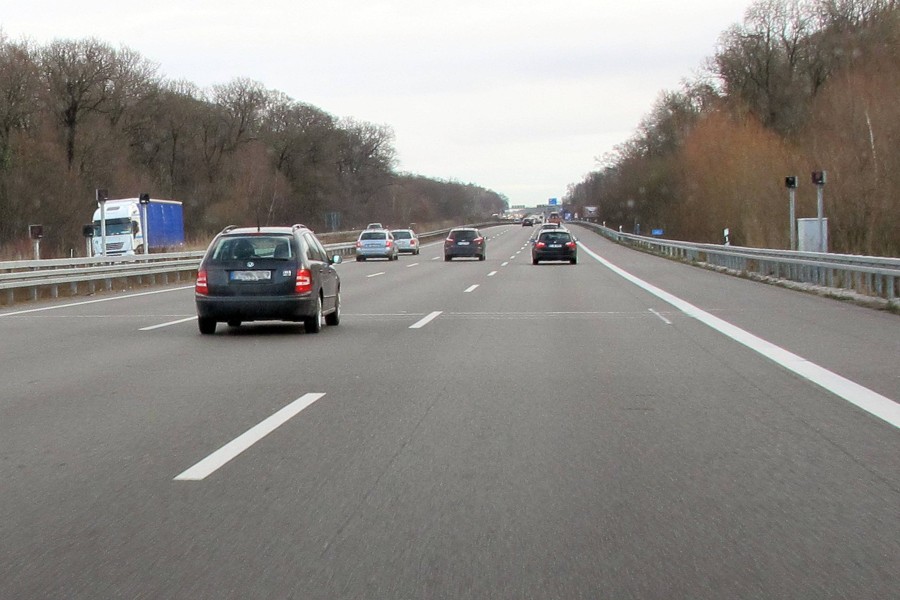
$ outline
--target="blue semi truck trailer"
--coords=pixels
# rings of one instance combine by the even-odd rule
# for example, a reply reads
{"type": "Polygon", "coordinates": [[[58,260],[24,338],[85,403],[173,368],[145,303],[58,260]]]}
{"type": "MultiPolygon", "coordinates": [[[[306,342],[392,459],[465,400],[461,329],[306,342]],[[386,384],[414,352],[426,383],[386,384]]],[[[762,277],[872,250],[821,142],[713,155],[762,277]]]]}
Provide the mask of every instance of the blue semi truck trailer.
{"type": "Polygon", "coordinates": [[[107,200],[102,208],[99,204],[93,215],[93,228],[92,251],[95,256],[103,254],[103,240],[105,228],[105,255],[113,256],[144,254],[145,237],[150,252],[176,251],[182,248],[185,241],[182,202],[171,200],[150,199],[146,204],[142,205],[137,197],[127,199],[107,200]],[[142,207],[146,207],[146,224],[143,220],[142,207]]]}

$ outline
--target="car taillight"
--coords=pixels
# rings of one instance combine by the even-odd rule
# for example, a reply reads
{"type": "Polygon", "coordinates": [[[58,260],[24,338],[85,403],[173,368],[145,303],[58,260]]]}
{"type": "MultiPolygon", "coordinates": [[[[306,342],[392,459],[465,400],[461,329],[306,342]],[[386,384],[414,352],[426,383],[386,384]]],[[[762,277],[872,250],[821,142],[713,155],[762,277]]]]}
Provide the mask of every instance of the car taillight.
{"type": "Polygon", "coordinates": [[[363,247],[362,246],[361,240],[356,242],[356,247],[359,248],[363,247]]]}
{"type": "Polygon", "coordinates": [[[412,246],[416,245],[416,241],[415,239],[411,239],[409,243],[412,246]]]}
{"type": "Polygon", "coordinates": [[[569,248],[575,248],[576,244],[575,243],[570,241],[566,243],[566,247],[569,248]]]}
{"type": "Polygon", "coordinates": [[[295,288],[295,292],[298,293],[303,294],[311,292],[312,288],[312,279],[310,269],[298,269],[296,277],[295,288]]]}
{"type": "Polygon", "coordinates": [[[484,242],[484,238],[482,237],[478,237],[473,240],[475,244],[481,244],[484,242]]]}
{"type": "Polygon", "coordinates": [[[452,238],[447,238],[445,241],[445,245],[450,245],[454,243],[454,239],[452,238]]]}
{"type": "Polygon", "coordinates": [[[387,240],[386,243],[386,247],[389,248],[392,246],[392,242],[391,240],[387,240]]]}
{"type": "Polygon", "coordinates": [[[206,295],[208,294],[208,283],[207,272],[203,270],[198,271],[195,287],[195,291],[197,294],[206,295]]]}
{"type": "Polygon", "coordinates": [[[546,247],[546,243],[544,242],[537,242],[536,245],[537,248],[542,248],[546,247]]]}

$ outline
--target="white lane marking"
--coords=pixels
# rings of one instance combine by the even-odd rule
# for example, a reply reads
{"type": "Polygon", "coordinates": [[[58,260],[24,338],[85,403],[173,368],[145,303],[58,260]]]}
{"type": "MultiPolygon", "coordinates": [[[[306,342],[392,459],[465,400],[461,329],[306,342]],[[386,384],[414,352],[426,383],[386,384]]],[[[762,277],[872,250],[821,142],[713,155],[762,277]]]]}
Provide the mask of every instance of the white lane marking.
{"type": "Polygon", "coordinates": [[[204,479],[303,410],[325,395],[325,393],[307,393],[283,408],[191,467],[175,477],[174,480],[187,480],[198,481],[204,479]]]}
{"type": "Polygon", "coordinates": [[[510,260],[514,260],[516,256],[514,255],[512,256],[510,256],[510,260]]]}
{"type": "Polygon", "coordinates": [[[414,267],[419,265],[419,263],[412,263],[408,265],[407,264],[407,268],[414,267]]]}
{"type": "Polygon", "coordinates": [[[464,290],[464,293],[470,293],[472,292],[479,287],[479,284],[475,284],[464,290]]]}
{"type": "Polygon", "coordinates": [[[651,284],[640,279],[606,260],[578,242],[579,246],[593,258],[614,272],[681,311],[796,374],[900,429],[900,403],[843,377],[784,349],[737,327],[651,284]]]}
{"type": "Polygon", "coordinates": [[[431,259],[432,261],[437,260],[441,259],[440,258],[440,256],[436,256],[431,259]]]}
{"type": "Polygon", "coordinates": [[[59,309],[92,304],[111,301],[120,300],[149,295],[179,291],[189,289],[193,289],[195,285],[180,287],[125,295],[115,296],[85,301],[71,303],[24,310],[6,313],[0,313],[0,317],[12,316],[59,309]]]}
{"type": "Polygon", "coordinates": [[[671,321],[655,310],[651,308],[652,309],[648,309],[649,311],[655,315],[665,323],[671,326],[672,322],[673,321],[671,321]]]}
{"type": "Polygon", "coordinates": [[[367,278],[371,278],[383,275],[386,273],[384,272],[378,272],[373,274],[367,275],[367,278]]]}
{"type": "Polygon", "coordinates": [[[421,328],[439,316],[443,311],[435,311],[432,312],[409,327],[411,329],[416,329],[421,328]]]}
{"type": "Polygon", "coordinates": [[[197,319],[196,315],[191,317],[160,324],[146,327],[139,329],[139,331],[149,331],[173,325],[180,324],[185,322],[192,321],[197,319]]]}
{"type": "Polygon", "coordinates": [[[493,271],[489,273],[488,272],[487,277],[491,277],[495,275],[496,275],[497,271],[493,271]]]}
{"type": "Polygon", "coordinates": [[[508,265],[510,263],[507,261],[502,263],[501,262],[501,267],[504,267],[508,265]]]}

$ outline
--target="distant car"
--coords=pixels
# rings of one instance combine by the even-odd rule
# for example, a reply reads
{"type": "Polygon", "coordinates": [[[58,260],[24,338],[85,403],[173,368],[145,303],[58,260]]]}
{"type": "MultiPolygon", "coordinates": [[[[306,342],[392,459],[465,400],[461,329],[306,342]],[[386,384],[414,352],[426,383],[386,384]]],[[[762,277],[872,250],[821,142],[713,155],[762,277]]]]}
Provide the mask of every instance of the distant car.
{"type": "Polygon", "coordinates": [[[566,261],[572,264],[577,264],[577,247],[576,240],[569,230],[561,228],[551,228],[540,231],[532,247],[532,261],[535,266],[541,261],[566,261]]]}
{"type": "Polygon", "coordinates": [[[529,227],[534,225],[533,219],[529,218],[524,218],[522,221],[522,225],[523,227],[528,226],[530,226],[529,227]]]}
{"type": "Polygon", "coordinates": [[[340,321],[340,278],[334,266],[342,261],[339,255],[329,255],[312,231],[301,225],[290,227],[270,227],[226,228],[212,240],[199,266],[195,287],[195,300],[200,334],[214,334],[219,321],[236,328],[246,321],[275,320],[303,322],[306,333],[319,333],[323,324],[338,325],[340,321]]]}
{"type": "Polygon", "coordinates": [[[486,244],[483,236],[478,229],[465,227],[451,229],[444,243],[444,260],[448,261],[458,257],[476,257],[482,261],[486,259],[486,244]]]}
{"type": "Polygon", "coordinates": [[[369,223],[366,228],[367,229],[384,229],[382,223],[376,222],[372,222],[374,223],[369,223]]]}
{"type": "Polygon", "coordinates": [[[559,212],[554,211],[549,214],[548,218],[548,222],[560,224],[562,220],[559,212]]]}
{"type": "Polygon", "coordinates": [[[420,249],[420,245],[418,237],[414,230],[410,229],[396,229],[390,231],[393,236],[399,253],[407,252],[418,256],[420,249]]]}
{"type": "Polygon", "coordinates": [[[390,261],[397,260],[398,254],[398,250],[393,237],[390,231],[383,229],[367,229],[360,233],[359,237],[356,244],[356,261],[363,261],[369,258],[385,258],[390,261]]]}

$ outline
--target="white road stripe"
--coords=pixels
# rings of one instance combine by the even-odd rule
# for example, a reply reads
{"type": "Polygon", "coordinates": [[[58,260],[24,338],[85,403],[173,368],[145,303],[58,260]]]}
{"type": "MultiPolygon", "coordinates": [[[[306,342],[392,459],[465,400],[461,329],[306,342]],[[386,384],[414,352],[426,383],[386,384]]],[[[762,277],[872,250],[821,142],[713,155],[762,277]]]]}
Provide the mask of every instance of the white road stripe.
{"type": "Polygon", "coordinates": [[[419,265],[419,263],[412,263],[408,265],[407,264],[407,268],[414,267],[419,265]]]}
{"type": "Polygon", "coordinates": [[[75,302],[71,303],[17,311],[6,313],[0,313],[0,317],[4,317],[53,310],[117,300],[121,300],[143,296],[184,290],[189,289],[193,289],[194,285],[181,287],[130,294],[106,297],[92,300],[75,302]]]}
{"type": "Polygon", "coordinates": [[[649,311],[655,315],[665,323],[671,326],[672,322],[673,321],[671,321],[655,310],[651,308],[652,309],[648,309],[649,311]]]}
{"type": "Polygon", "coordinates": [[[501,267],[504,267],[508,265],[510,263],[507,261],[502,263],[501,262],[501,267]]]}
{"type": "Polygon", "coordinates": [[[464,293],[470,293],[472,292],[479,287],[479,284],[475,284],[464,290],[464,293]]]}
{"type": "Polygon", "coordinates": [[[673,295],[642,280],[604,259],[579,242],[579,246],[593,258],[614,272],[681,311],[800,376],[894,426],[900,429],[900,403],[858,384],[735,326],[673,295]]]}
{"type": "Polygon", "coordinates": [[[495,275],[497,272],[498,271],[493,271],[489,273],[488,272],[487,277],[491,277],[495,275]]]}
{"type": "Polygon", "coordinates": [[[180,324],[185,322],[192,321],[197,319],[196,315],[191,317],[160,324],[146,327],[139,329],[139,331],[149,331],[173,325],[180,324]]]}
{"type": "Polygon", "coordinates": [[[325,393],[307,393],[269,417],[196,464],[174,478],[176,480],[187,480],[198,481],[204,479],[310,405],[325,395],[325,393]]]}
{"type": "Polygon", "coordinates": [[[408,328],[412,329],[416,329],[421,328],[433,320],[440,315],[443,311],[435,311],[430,313],[426,316],[408,328]]]}
{"type": "Polygon", "coordinates": [[[386,273],[384,272],[378,272],[373,274],[367,275],[367,278],[371,278],[383,275],[386,273]]]}

